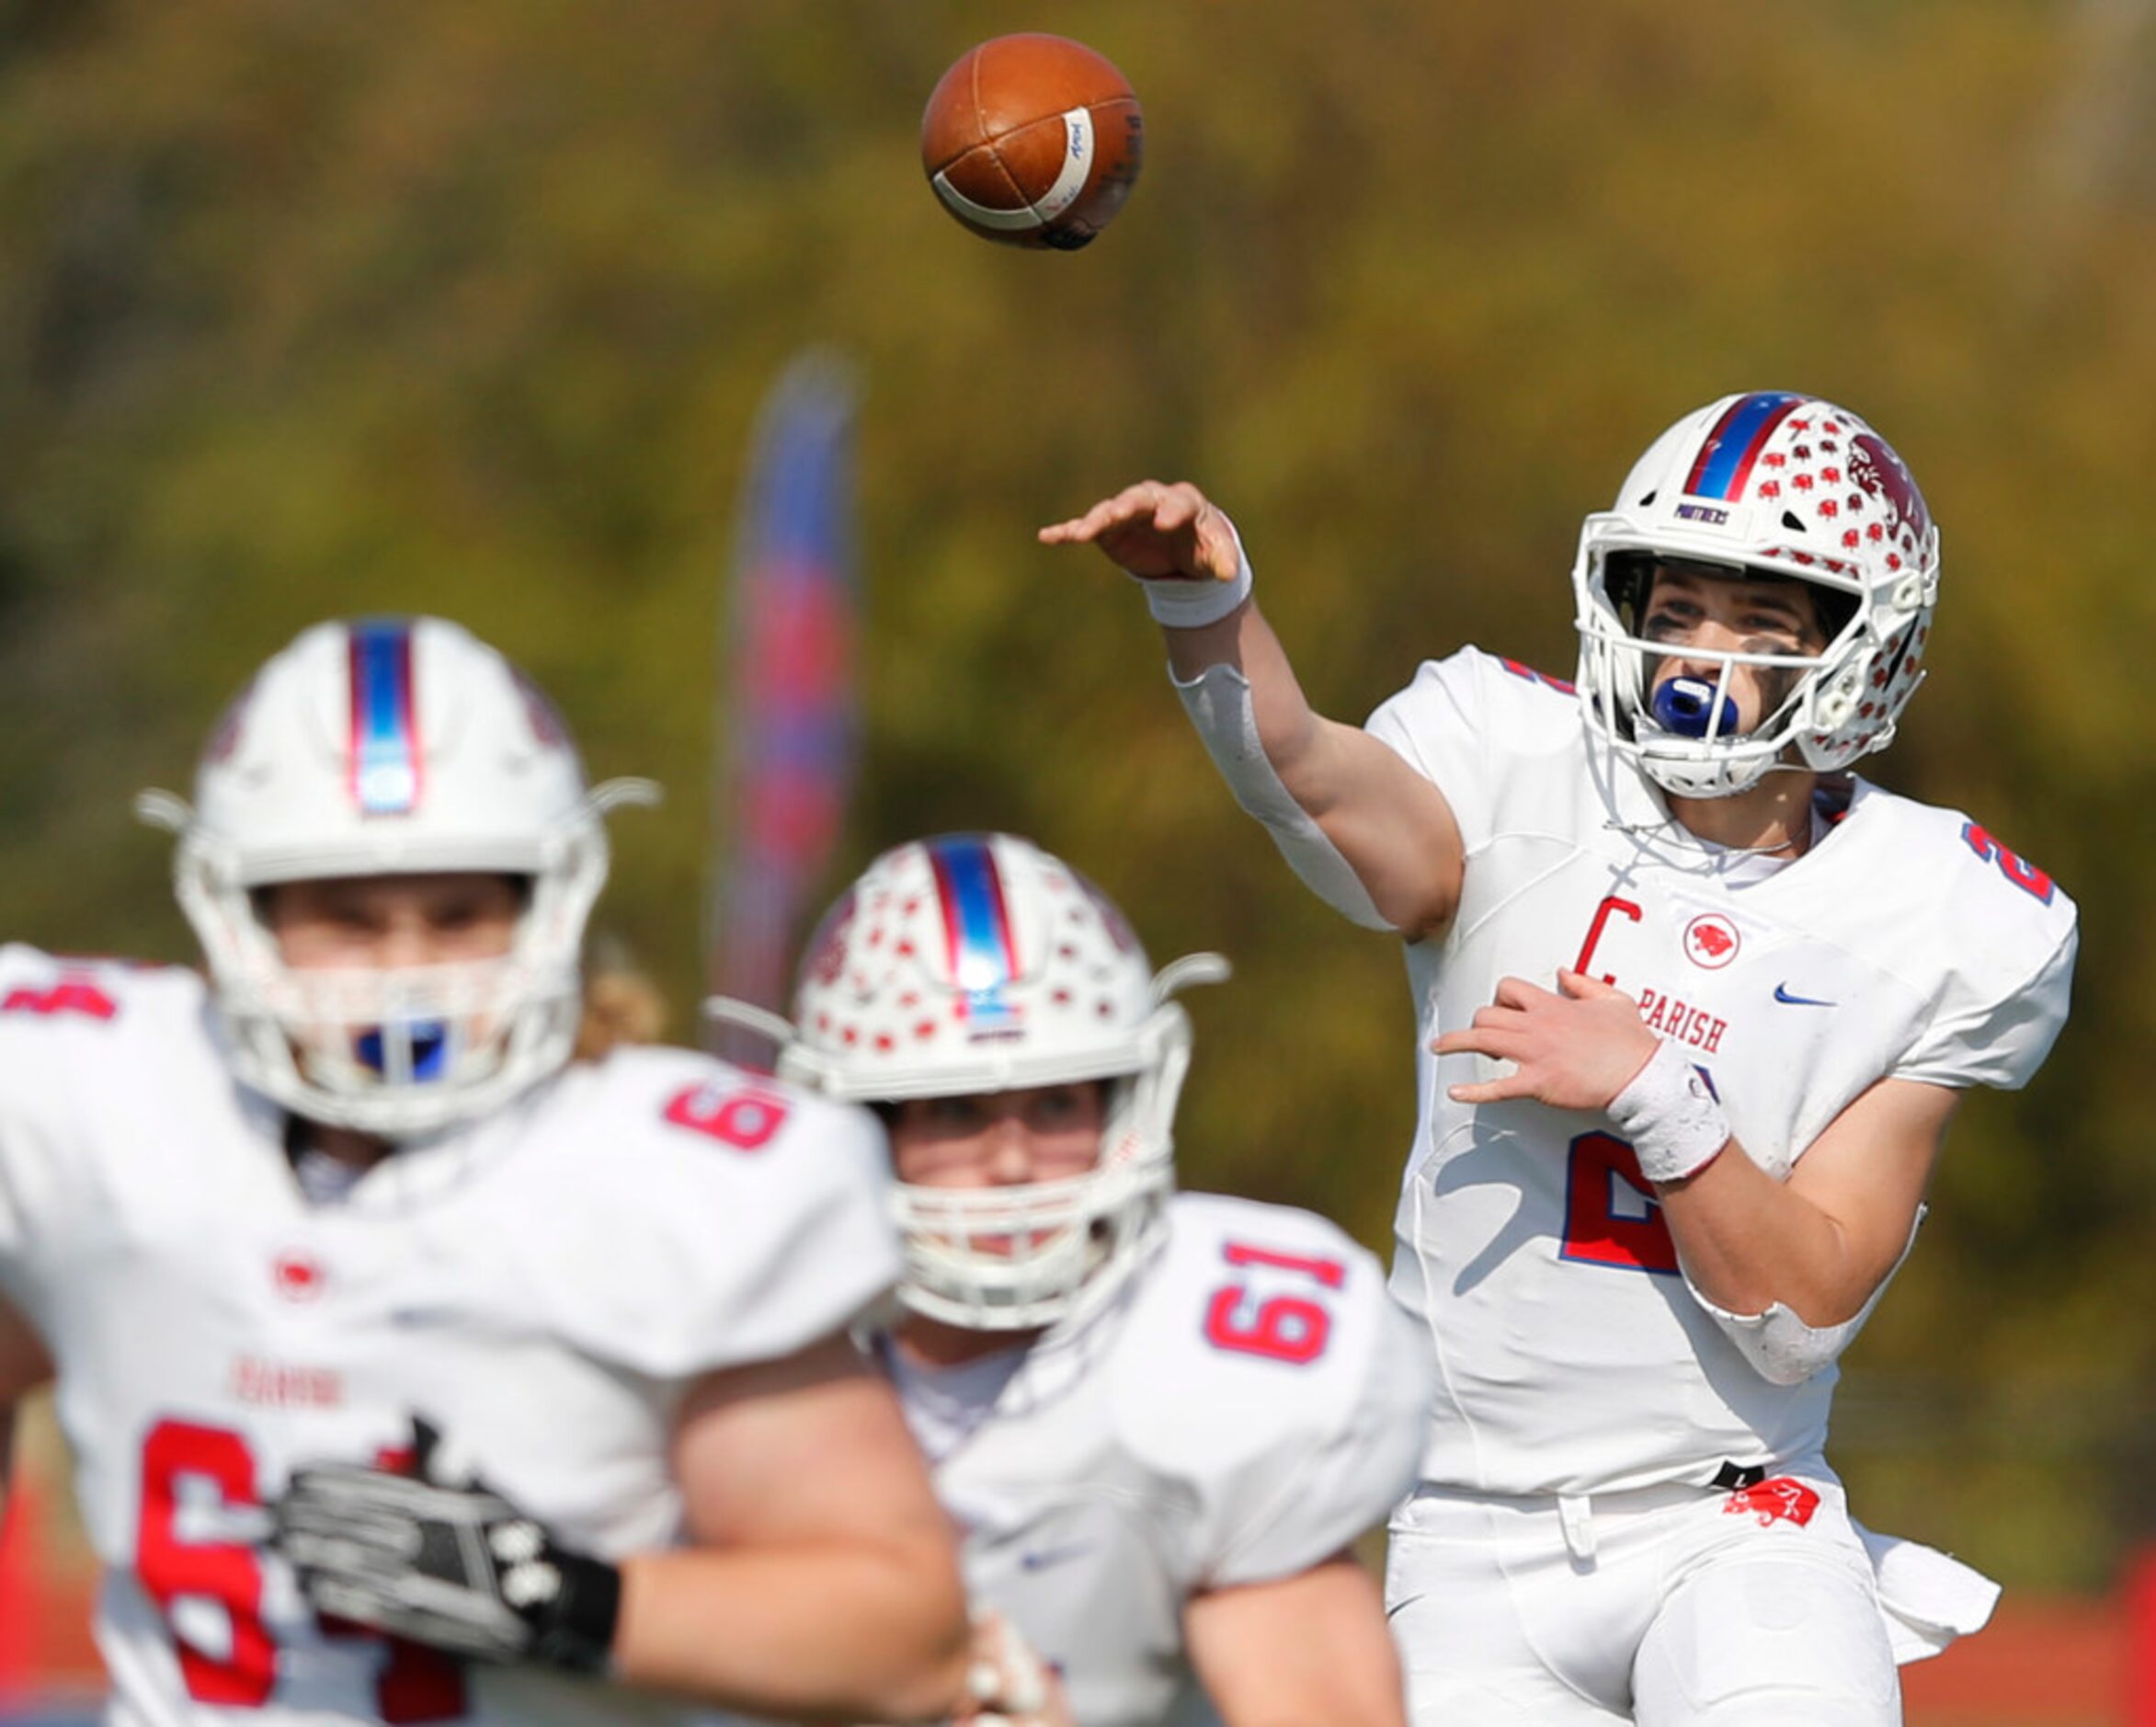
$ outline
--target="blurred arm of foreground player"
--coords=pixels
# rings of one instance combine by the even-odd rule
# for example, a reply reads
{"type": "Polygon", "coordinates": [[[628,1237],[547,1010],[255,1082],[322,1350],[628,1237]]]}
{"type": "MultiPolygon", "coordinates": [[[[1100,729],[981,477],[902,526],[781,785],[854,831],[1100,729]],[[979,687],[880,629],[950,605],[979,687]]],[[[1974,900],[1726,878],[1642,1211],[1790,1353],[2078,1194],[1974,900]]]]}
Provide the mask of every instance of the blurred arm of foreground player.
{"type": "Polygon", "coordinates": [[[722,1701],[726,1708],[791,1719],[886,1721],[944,1719],[955,1711],[969,1648],[965,1600],[949,1527],[888,1384],[839,1336],[785,1360],[709,1376],[684,1402],[673,1458],[693,1546],[627,1558],[611,1671],[622,1681],[722,1701]]]}
{"type": "Polygon", "coordinates": [[[1358,1727],[1406,1727],[1400,1670],[1376,1581],[1350,1555],[1344,1553],[1291,1577],[1201,1594],[1191,1600],[1184,1612],[1186,1643],[1194,1670],[1227,1727],[1306,1727],[1312,1722],[1353,1722],[1358,1727]]]}

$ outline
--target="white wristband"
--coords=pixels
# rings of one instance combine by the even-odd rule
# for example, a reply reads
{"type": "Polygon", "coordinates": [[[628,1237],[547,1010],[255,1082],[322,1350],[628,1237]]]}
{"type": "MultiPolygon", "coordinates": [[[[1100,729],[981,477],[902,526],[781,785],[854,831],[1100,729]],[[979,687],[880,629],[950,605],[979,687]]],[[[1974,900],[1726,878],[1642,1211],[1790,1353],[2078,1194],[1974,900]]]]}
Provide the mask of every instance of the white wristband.
{"type": "Polygon", "coordinates": [[[1143,585],[1151,616],[1163,626],[1173,628],[1196,628],[1214,623],[1232,613],[1249,598],[1253,589],[1253,571],[1231,520],[1227,525],[1235,538],[1238,555],[1237,570],[1232,579],[1164,578],[1132,578],[1143,585]]]}
{"type": "Polygon", "coordinates": [[[1612,1124],[1633,1147],[1644,1176],[1657,1184],[1675,1183],[1696,1173],[1717,1156],[1732,1137],[1729,1123],[1703,1069],[1686,1060],[1675,1044],[1664,1040],[1643,1068],[1609,1104],[1605,1113],[1612,1124]]]}

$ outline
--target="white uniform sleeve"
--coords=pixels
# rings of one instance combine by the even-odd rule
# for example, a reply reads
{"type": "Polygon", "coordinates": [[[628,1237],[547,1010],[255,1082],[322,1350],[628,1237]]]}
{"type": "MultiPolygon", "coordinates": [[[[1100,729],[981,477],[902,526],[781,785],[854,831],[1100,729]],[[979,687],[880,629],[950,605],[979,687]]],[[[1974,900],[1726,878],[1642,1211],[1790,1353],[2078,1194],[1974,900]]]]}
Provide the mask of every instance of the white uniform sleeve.
{"type": "Polygon", "coordinates": [[[635,1051],[613,1057],[593,1129],[587,1207],[554,1219],[539,1246],[535,1272],[555,1287],[554,1322],[587,1354],[645,1375],[672,1379],[781,1357],[850,1327],[886,1299],[900,1269],[888,1198],[889,1169],[884,1133],[873,1115],[678,1052],[635,1051]]]}
{"type": "Polygon", "coordinates": [[[1520,794],[1550,783],[1538,764],[1577,749],[1582,725],[1573,686],[1522,665],[1470,647],[1420,668],[1412,682],[1374,712],[1365,727],[1441,791],[1459,827],[1466,852],[1472,857],[1499,831],[1525,812],[1514,806],[1520,794]]]}
{"type": "Polygon", "coordinates": [[[126,1046],[141,1034],[139,996],[155,991],[165,1013],[193,1013],[200,992],[190,973],[131,969],[116,962],[63,959],[24,945],[0,946],[0,1289],[26,1316],[37,1322],[50,1275],[63,1274],[83,1224],[101,1216],[99,1149],[86,1139],[74,1104],[86,1089],[111,1085],[116,1075],[144,1069],[126,1046]]]}
{"type": "Polygon", "coordinates": [[[1892,1077],[1958,1088],[1983,1085],[2011,1090],[2025,1085],[2045,1058],[2067,1019],[2078,937],[2076,908],[2062,889],[2016,858],[2003,854],[1984,832],[1953,812],[1926,812],[1940,818],[1947,852],[1934,873],[1939,944],[1951,957],[1940,970],[1923,1031],[1892,1069],[1892,1077]]]}
{"type": "Polygon", "coordinates": [[[1174,1237],[1128,1326],[1144,1345],[1118,1366],[1116,1422],[1132,1451],[1176,1495],[1197,1504],[1189,1572],[1199,1589],[1286,1578],[1330,1558],[1379,1521],[1413,1481],[1434,1388],[1433,1355],[1418,1324],[1390,1300],[1377,1260],[1325,1220],[1305,1212],[1208,1195],[1181,1195],[1174,1205],[1174,1237]]]}
{"type": "Polygon", "coordinates": [[[1379,706],[1365,723],[1365,730],[1389,747],[1440,790],[1459,826],[1468,852],[1476,850],[1489,835],[1495,798],[1488,750],[1489,726],[1479,667],[1489,657],[1466,647],[1443,661],[1423,662],[1409,684],[1379,706]]]}

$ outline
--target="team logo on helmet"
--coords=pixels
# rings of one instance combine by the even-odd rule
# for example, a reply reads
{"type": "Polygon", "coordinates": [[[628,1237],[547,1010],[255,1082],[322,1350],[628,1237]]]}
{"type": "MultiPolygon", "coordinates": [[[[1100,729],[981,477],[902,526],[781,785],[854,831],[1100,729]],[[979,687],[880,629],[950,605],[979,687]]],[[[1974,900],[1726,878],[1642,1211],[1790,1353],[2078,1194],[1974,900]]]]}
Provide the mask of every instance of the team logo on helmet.
{"type": "Polygon", "coordinates": [[[1851,483],[1891,511],[1888,532],[1902,536],[1911,547],[1921,546],[1928,538],[1933,528],[1927,506],[1911,475],[1896,452],[1874,433],[1861,433],[1852,440],[1845,465],[1851,483]]]}
{"type": "Polygon", "coordinates": [[[218,720],[204,748],[203,760],[209,763],[222,764],[231,761],[237,751],[244,734],[246,716],[256,687],[256,681],[252,679],[228,704],[218,720]]]}
{"type": "Polygon", "coordinates": [[[1135,930],[1120,909],[1087,877],[1073,870],[1072,875],[1097,909],[1112,943],[1120,954],[1143,953],[1135,930]]]}
{"type": "Polygon", "coordinates": [[[521,669],[511,667],[511,675],[516,687],[524,703],[526,715],[535,739],[542,748],[556,749],[569,747],[568,726],[552,700],[521,669]]]}
{"type": "Polygon", "coordinates": [[[844,969],[848,953],[848,938],[857,907],[856,892],[850,886],[828,911],[811,938],[801,974],[803,983],[813,982],[827,989],[837,983],[844,969]]]}

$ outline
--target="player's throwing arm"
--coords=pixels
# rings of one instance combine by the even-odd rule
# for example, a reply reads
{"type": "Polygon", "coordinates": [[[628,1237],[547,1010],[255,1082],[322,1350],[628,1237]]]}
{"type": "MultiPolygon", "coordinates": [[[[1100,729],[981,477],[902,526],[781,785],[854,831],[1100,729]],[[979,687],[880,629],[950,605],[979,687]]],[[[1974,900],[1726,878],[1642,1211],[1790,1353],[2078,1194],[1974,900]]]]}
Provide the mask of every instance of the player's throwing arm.
{"type": "Polygon", "coordinates": [[[1146,480],[1098,502],[1080,516],[1040,530],[1045,545],[1091,543],[1141,585],[1168,643],[1172,680],[1196,728],[1240,806],[1262,823],[1291,866],[1312,890],[1358,924],[1421,938],[1448,925],[1457,903],[1462,868],[1460,831],[1440,789],[1365,732],[1319,716],[1307,703],[1283,647],[1254,601],[1251,566],[1233,522],[1194,486],[1146,480]]]}

